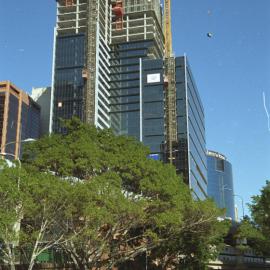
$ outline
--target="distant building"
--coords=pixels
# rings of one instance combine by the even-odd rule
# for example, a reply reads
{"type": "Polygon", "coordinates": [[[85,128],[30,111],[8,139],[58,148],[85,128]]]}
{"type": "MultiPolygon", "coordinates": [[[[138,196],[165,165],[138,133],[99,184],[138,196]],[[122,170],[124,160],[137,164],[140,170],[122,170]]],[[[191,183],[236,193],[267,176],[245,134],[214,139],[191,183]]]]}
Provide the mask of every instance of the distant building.
{"type": "Polygon", "coordinates": [[[38,104],[27,94],[8,81],[3,81],[5,82],[0,82],[0,144],[2,153],[7,153],[11,154],[15,156],[15,158],[19,157],[21,153],[21,147],[20,142],[28,138],[39,138],[40,134],[40,108],[38,104]]]}
{"type": "Polygon", "coordinates": [[[217,152],[212,151],[208,151],[207,154],[208,179],[208,189],[207,189],[209,197],[213,198],[219,208],[226,208],[226,217],[232,218],[232,220],[235,220],[235,210],[234,193],[233,182],[232,167],[231,163],[227,161],[227,158],[223,155],[217,152]]]}
{"type": "Polygon", "coordinates": [[[33,87],[31,96],[34,101],[39,105],[41,110],[40,115],[40,121],[41,119],[40,128],[40,135],[42,136],[48,134],[49,134],[50,120],[51,100],[51,87],[45,87],[43,88],[34,88],[33,87]]]}

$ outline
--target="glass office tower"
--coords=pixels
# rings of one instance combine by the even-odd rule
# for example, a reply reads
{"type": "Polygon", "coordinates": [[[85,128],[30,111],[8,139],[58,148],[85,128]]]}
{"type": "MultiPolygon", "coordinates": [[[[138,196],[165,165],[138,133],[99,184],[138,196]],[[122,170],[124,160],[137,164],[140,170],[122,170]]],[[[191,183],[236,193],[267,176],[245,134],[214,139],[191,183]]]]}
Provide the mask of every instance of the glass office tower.
{"type": "Polygon", "coordinates": [[[176,71],[176,88],[177,124],[179,147],[179,171],[183,173],[184,180],[191,188],[198,199],[205,199],[207,196],[207,165],[206,150],[205,125],[204,108],[189,64],[186,56],[181,57],[176,57],[175,61],[176,71]]]}
{"type": "Polygon", "coordinates": [[[231,163],[227,160],[225,156],[217,152],[212,151],[208,151],[207,154],[208,179],[208,185],[207,192],[209,197],[213,198],[219,208],[226,208],[226,216],[235,221],[235,210],[234,193],[233,182],[232,167],[231,163]]]}
{"type": "MultiPolygon", "coordinates": [[[[189,186],[193,192],[195,198],[203,200],[207,197],[207,170],[206,147],[205,133],[204,110],[191,70],[186,57],[175,57],[176,91],[177,127],[178,142],[177,153],[175,162],[177,173],[183,175],[184,180],[189,186]]],[[[142,82],[141,109],[140,115],[141,119],[141,138],[143,143],[150,147],[151,153],[158,155],[159,159],[166,162],[166,158],[163,152],[163,147],[165,140],[165,112],[163,71],[164,66],[162,58],[154,60],[142,60],[141,79],[142,82]]]]}
{"type": "MultiPolygon", "coordinates": [[[[70,118],[74,115],[86,122],[93,116],[92,123],[101,128],[111,127],[117,135],[126,135],[135,137],[149,147],[152,153],[162,160],[166,162],[163,153],[165,141],[165,120],[164,69],[164,42],[161,0],[117,0],[113,1],[105,0],[57,0],[57,7],[58,13],[57,18],[53,92],[53,131],[62,132],[60,125],[59,118],[70,118]]],[[[175,63],[177,98],[177,125],[178,141],[176,169],[178,173],[182,173],[185,181],[194,192],[197,198],[202,199],[206,198],[207,181],[204,119],[203,107],[189,66],[185,57],[177,57],[175,63]]]]}
{"type": "Polygon", "coordinates": [[[60,123],[60,119],[70,119],[73,115],[84,121],[94,124],[98,127],[103,128],[110,128],[109,113],[109,72],[110,50],[109,46],[111,33],[111,20],[112,14],[111,10],[112,6],[109,0],[57,0],[57,24],[55,30],[54,59],[53,62],[53,76],[51,106],[50,132],[63,132],[60,123]],[[90,116],[85,113],[90,113],[90,116]]]}
{"type": "Polygon", "coordinates": [[[142,84],[141,79],[142,64],[145,59],[154,59],[163,58],[164,39],[162,29],[162,16],[160,2],[159,0],[148,1],[144,0],[136,1],[126,0],[124,3],[124,9],[123,28],[118,30],[113,23],[111,50],[111,77],[110,90],[111,126],[117,135],[127,135],[132,136],[142,141],[141,130],[141,114],[140,101],[142,84]]]}
{"type": "Polygon", "coordinates": [[[17,159],[21,154],[21,141],[30,138],[35,139],[39,138],[40,134],[40,109],[39,105],[35,102],[24,92],[8,81],[4,82],[0,82],[0,144],[2,153],[8,153],[14,155],[17,159]]]}
{"type": "Polygon", "coordinates": [[[164,97],[164,88],[163,69],[163,65],[164,61],[161,59],[157,59],[155,60],[146,60],[142,61],[141,70],[142,77],[141,78],[142,83],[141,94],[141,111],[140,115],[141,123],[141,141],[150,148],[151,154],[157,158],[155,159],[163,160],[163,150],[162,146],[165,140],[165,127],[164,110],[165,106],[164,97]]]}

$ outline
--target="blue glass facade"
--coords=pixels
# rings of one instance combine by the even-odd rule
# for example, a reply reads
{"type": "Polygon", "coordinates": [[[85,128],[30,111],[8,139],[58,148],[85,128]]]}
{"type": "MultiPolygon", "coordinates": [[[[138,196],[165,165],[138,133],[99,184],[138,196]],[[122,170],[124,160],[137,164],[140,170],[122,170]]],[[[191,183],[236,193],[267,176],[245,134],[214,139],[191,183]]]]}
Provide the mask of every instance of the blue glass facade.
{"type": "Polygon", "coordinates": [[[85,55],[84,51],[85,37],[82,33],[77,35],[63,36],[57,37],[56,42],[55,62],[54,81],[53,115],[53,132],[61,132],[63,131],[60,125],[60,119],[69,119],[74,115],[83,121],[83,110],[84,88],[84,82],[82,76],[82,71],[85,64],[85,55]]]}
{"type": "MultiPolygon", "coordinates": [[[[145,40],[147,41],[129,42],[112,46],[111,65],[110,99],[111,117],[111,126],[117,135],[129,135],[141,140],[140,127],[140,100],[141,74],[142,62],[148,58],[149,51],[153,50],[157,45],[154,40],[145,40]]],[[[159,50],[159,56],[161,56],[160,48],[159,50]]]]}
{"type": "MultiPolygon", "coordinates": [[[[187,61],[186,57],[176,57],[175,62],[176,86],[177,131],[178,135],[177,154],[174,163],[176,167],[177,173],[182,174],[185,181],[193,191],[194,198],[204,200],[207,196],[207,171],[206,148],[205,135],[204,112],[203,106],[189,65],[187,61]]],[[[165,132],[165,111],[163,69],[164,71],[164,61],[161,59],[150,60],[145,58],[141,63],[141,110],[138,111],[137,134],[141,136],[141,141],[150,148],[152,154],[154,154],[156,160],[158,154],[160,160],[167,162],[164,152],[165,132]]],[[[137,108],[140,109],[140,103],[137,108]]]]}
{"type": "Polygon", "coordinates": [[[204,110],[191,70],[186,57],[178,57],[175,59],[176,73],[176,92],[177,122],[177,126],[179,145],[179,171],[183,173],[184,181],[189,185],[197,199],[205,199],[207,196],[207,165],[206,150],[205,129],[204,110]]]}
{"type": "MultiPolygon", "coordinates": [[[[9,98],[8,114],[7,125],[6,138],[6,142],[15,142],[17,139],[17,133],[18,117],[19,105],[19,101],[18,97],[15,96],[11,94],[10,93],[9,98]]],[[[11,153],[15,154],[16,143],[7,145],[5,150],[7,153],[11,153]]]]}
{"type": "Polygon", "coordinates": [[[235,208],[234,197],[233,184],[232,165],[228,162],[224,156],[216,152],[209,151],[207,156],[208,178],[208,185],[207,192],[209,197],[213,198],[219,208],[226,208],[226,216],[235,220],[235,208]]]}
{"type": "Polygon", "coordinates": [[[142,142],[149,147],[152,154],[157,154],[160,160],[163,160],[162,144],[163,144],[165,139],[164,122],[164,92],[163,69],[163,60],[158,59],[156,60],[148,60],[142,61],[142,115],[141,113],[142,121],[142,142]],[[150,77],[153,76],[154,80],[150,77]]]}

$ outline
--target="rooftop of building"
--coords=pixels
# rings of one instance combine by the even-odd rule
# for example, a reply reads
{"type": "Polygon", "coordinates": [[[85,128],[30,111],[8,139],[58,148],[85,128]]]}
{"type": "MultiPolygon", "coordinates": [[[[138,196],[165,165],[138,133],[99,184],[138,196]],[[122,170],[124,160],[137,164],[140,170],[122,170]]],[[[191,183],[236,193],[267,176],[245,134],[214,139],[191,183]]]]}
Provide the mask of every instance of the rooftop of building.
{"type": "Polygon", "coordinates": [[[224,160],[227,160],[227,157],[224,155],[218,152],[210,150],[207,150],[207,156],[209,156],[217,158],[224,160]]]}
{"type": "Polygon", "coordinates": [[[13,94],[13,95],[18,97],[21,96],[22,100],[24,103],[29,104],[29,101],[30,99],[32,103],[36,105],[34,106],[40,107],[31,97],[30,95],[23,90],[18,87],[12,82],[8,80],[4,81],[0,81],[0,92],[4,92],[7,91],[13,94]]]}

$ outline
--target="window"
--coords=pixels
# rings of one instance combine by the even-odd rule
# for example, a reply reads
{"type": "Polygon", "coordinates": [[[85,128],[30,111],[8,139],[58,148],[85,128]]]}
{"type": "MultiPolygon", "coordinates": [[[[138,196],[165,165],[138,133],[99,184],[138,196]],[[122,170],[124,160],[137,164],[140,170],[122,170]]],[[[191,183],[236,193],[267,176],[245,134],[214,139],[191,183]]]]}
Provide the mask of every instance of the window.
{"type": "Polygon", "coordinates": [[[224,160],[218,159],[216,159],[216,169],[217,171],[221,171],[224,172],[224,160]]]}

